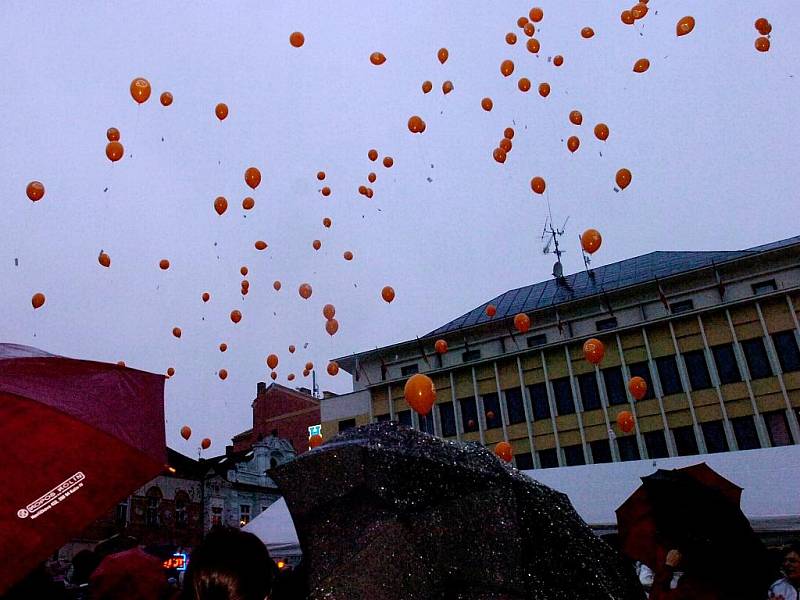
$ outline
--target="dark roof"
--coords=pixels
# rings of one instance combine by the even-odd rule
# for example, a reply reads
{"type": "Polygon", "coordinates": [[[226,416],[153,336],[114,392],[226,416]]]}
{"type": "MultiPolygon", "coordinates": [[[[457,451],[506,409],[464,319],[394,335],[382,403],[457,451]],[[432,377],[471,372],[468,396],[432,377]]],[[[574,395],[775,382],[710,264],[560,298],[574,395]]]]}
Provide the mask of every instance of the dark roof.
{"type": "Polygon", "coordinates": [[[204,472],[200,462],[184,455],[168,447],[167,450],[167,462],[169,466],[175,469],[175,475],[183,477],[200,478],[203,476],[204,472]]]}
{"type": "Polygon", "coordinates": [[[508,291],[481,305],[429,333],[425,337],[445,334],[460,329],[513,316],[521,312],[530,312],[553,307],[557,305],[669,277],[732,260],[800,243],[800,236],[740,251],[658,251],[595,268],[592,277],[585,270],[565,276],[561,281],[553,279],[508,291]],[[495,305],[497,311],[495,317],[489,318],[484,311],[489,303],[495,305]]]}

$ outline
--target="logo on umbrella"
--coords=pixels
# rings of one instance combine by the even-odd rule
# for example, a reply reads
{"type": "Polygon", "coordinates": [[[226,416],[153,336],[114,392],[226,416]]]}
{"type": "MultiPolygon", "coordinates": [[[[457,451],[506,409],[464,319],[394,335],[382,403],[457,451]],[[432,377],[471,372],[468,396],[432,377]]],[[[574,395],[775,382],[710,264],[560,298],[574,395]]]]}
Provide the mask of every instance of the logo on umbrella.
{"type": "Polygon", "coordinates": [[[79,471],[74,474],[52,489],[29,504],[25,508],[17,510],[17,516],[22,519],[29,518],[34,519],[40,516],[45,512],[59,503],[83,486],[83,481],[85,477],[84,473],[79,471]]]}

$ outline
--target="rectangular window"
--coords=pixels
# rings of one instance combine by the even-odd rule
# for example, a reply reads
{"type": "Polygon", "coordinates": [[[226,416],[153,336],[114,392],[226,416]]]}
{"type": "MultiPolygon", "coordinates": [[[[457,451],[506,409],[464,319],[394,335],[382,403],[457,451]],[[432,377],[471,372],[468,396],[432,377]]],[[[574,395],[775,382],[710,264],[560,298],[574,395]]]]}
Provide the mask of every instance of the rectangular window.
{"type": "Polygon", "coordinates": [[[691,390],[694,391],[710,388],[711,384],[710,375],[703,350],[695,350],[683,354],[684,363],[685,363],[690,384],[691,390]]]}
{"type": "Polygon", "coordinates": [[[615,405],[624,404],[628,402],[624,380],[623,379],[621,367],[617,366],[615,367],[609,367],[602,370],[603,377],[605,385],[606,393],[609,405],[615,405]]]}
{"type": "Polygon", "coordinates": [[[735,383],[741,381],[742,379],[732,344],[728,343],[711,347],[712,353],[721,384],[735,383]]]}
{"type": "Polygon", "coordinates": [[[673,436],[675,441],[676,449],[679,456],[689,456],[698,454],[698,446],[694,430],[692,426],[685,426],[672,429],[673,436]]]}
{"type": "Polygon", "coordinates": [[[502,426],[502,415],[500,409],[499,398],[497,393],[490,393],[482,396],[483,406],[486,423],[486,429],[498,428],[502,426]]]}
{"type": "Polygon", "coordinates": [[[776,281],[773,279],[752,284],[751,286],[754,295],[758,295],[767,293],[778,290],[777,289],[776,281]]]}
{"type": "Polygon", "coordinates": [[[338,432],[340,433],[348,430],[355,427],[356,423],[355,418],[348,419],[342,420],[338,422],[338,432]]]}
{"type": "Polygon", "coordinates": [[[656,430],[643,433],[643,436],[649,459],[654,459],[667,458],[669,454],[664,431],[662,430],[656,430]]]}
{"type": "Polygon", "coordinates": [[[669,305],[671,313],[677,314],[690,311],[694,309],[693,300],[689,299],[672,303],[669,305]]]}
{"type": "Polygon", "coordinates": [[[464,432],[474,432],[479,430],[476,403],[474,397],[468,397],[459,399],[460,410],[462,419],[462,427],[464,432]]]}
{"type": "Polygon", "coordinates": [[[669,356],[659,357],[655,359],[657,369],[663,393],[665,396],[684,392],[677,365],[676,358],[673,354],[669,356]]]}
{"type": "Polygon", "coordinates": [[[595,440],[597,441],[590,442],[591,451],[594,464],[607,463],[613,462],[609,441],[608,439],[595,440]]]}
{"type": "Polygon", "coordinates": [[[742,346],[750,373],[752,379],[757,379],[771,377],[773,374],[764,343],[763,338],[754,338],[740,342],[742,346]]]}
{"type": "Polygon", "coordinates": [[[701,427],[705,441],[707,453],[716,453],[729,451],[729,447],[725,433],[723,422],[719,420],[701,423],[701,427]]]}
{"type": "Polygon", "coordinates": [[[510,425],[525,422],[525,416],[524,401],[522,391],[520,388],[513,388],[504,391],[508,416],[508,421],[510,425]]]}
{"type": "Polygon", "coordinates": [[[635,436],[629,435],[630,436],[617,437],[617,442],[620,454],[621,461],[632,461],[640,459],[640,455],[637,441],[635,436]]]}
{"type": "Polygon", "coordinates": [[[800,370],[800,349],[794,331],[790,330],[776,333],[772,335],[773,341],[780,364],[783,372],[791,372],[800,370]]]}
{"type": "Polygon", "coordinates": [[[529,348],[544,345],[547,343],[547,338],[546,334],[537,334],[539,335],[532,336],[527,338],[527,347],[529,348]]]}
{"type": "Polygon", "coordinates": [[[586,411],[601,408],[601,403],[596,374],[593,372],[581,374],[577,376],[580,391],[583,408],[586,411]]]}
{"type": "Polygon", "coordinates": [[[557,415],[566,415],[575,413],[575,408],[569,376],[551,381],[553,390],[556,407],[557,415]]]}
{"type": "Polygon", "coordinates": [[[401,424],[408,427],[412,427],[412,420],[410,408],[406,410],[400,411],[396,413],[396,420],[401,424]]]}
{"type": "Polygon", "coordinates": [[[146,525],[149,527],[158,527],[160,523],[159,514],[159,510],[160,498],[156,496],[147,496],[146,521],[146,525]]]}
{"type": "Polygon", "coordinates": [[[175,504],[175,521],[176,527],[181,528],[185,528],[188,524],[187,504],[184,497],[176,497],[175,504]]]}
{"type": "Polygon", "coordinates": [[[585,459],[582,446],[581,444],[576,445],[564,446],[564,451],[566,463],[567,466],[585,465],[585,459]]]}
{"type": "Polygon", "coordinates": [[[731,423],[733,427],[735,437],[737,441],[738,448],[742,450],[757,449],[761,447],[758,437],[756,426],[752,415],[750,415],[731,419],[731,423]]]}
{"type": "Polygon", "coordinates": [[[637,376],[643,378],[647,385],[647,391],[642,400],[648,400],[655,397],[649,366],[647,361],[633,363],[628,365],[631,377],[637,376]]]}
{"type": "Polygon", "coordinates": [[[380,423],[381,422],[391,421],[390,420],[390,415],[389,413],[385,413],[376,416],[376,421],[380,423]]]}
{"type": "Polygon", "coordinates": [[[457,435],[454,410],[454,404],[450,401],[439,404],[439,411],[443,437],[449,437],[457,435]]]}
{"type": "Polygon", "coordinates": [[[595,322],[596,330],[599,331],[604,331],[613,329],[617,327],[618,323],[615,317],[603,319],[595,322]]]}
{"type": "Polygon", "coordinates": [[[547,393],[546,384],[543,382],[528,386],[528,390],[531,400],[534,420],[548,419],[551,417],[547,393]]]}
{"type": "Polygon", "coordinates": [[[557,451],[554,447],[550,449],[542,450],[538,452],[539,456],[539,460],[541,468],[554,468],[559,466],[557,451]]]}
{"type": "Polygon", "coordinates": [[[780,446],[784,446],[793,444],[792,437],[785,411],[783,410],[769,412],[763,413],[764,419],[771,443],[772,447],[780,446]]]}
{"type": "Polygon", "coordinates": [[[246,525],[250,522],[250,505],[242,504],[240,507],[240,520],[239,518],[240,527],[244,527],[246,525]]]}
{"type": "Polygon", "coordinates": [[[481,355],[480,349],[475,349],[477,350],[473,350],[465,351],[462,355],[462,362],[468,362],[480,359],[481,355]]]}
{"type": "Polygon", "coordinates": [[[222,518],[223,508],[221,507],[215,506],[211,508],[211,527],[218,526],[222,526],[222,518]]]}
{"type": "Polygon", "coordinates": [[[401,369],[401,376],[406,377],[415,374],[419,372],[418,364],[415,363],[410,365],[402,366],[401,369]]]}
{"type": "Polygon", "coordinates": [[[520,470],[529,470],[534,468],[533,456],[529,451],[524,453],[516,454],[515,457],[516,468],[520,470]]]}

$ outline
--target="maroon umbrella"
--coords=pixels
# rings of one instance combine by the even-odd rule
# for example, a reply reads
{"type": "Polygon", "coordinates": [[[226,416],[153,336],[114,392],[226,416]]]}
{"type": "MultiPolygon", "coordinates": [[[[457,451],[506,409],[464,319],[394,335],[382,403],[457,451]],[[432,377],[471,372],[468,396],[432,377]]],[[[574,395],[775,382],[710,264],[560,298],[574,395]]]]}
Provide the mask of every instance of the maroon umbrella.
{"type": "Polygon", "coordinates": [[[3,479],[0,490],[0,595],[28,571],[122,499],[163,471],[166,460],[163,395],[165,377],[109,364],[63,358],[23,346],[0,344],[0,471],[3,479]]]}

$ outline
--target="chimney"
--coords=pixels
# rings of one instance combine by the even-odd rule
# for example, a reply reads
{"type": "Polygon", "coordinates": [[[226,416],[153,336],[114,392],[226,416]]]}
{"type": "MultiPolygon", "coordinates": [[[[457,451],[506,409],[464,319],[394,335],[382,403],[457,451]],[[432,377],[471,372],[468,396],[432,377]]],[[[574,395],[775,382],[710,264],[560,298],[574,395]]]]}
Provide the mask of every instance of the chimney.
{"type": "Polygon", "coordinates": [[[323,399],[327,399],[338,396],[339,395],[335,393],[330,391],[325,390],[324,392],[323,390],[323,399]]]}
{"type": "Polygon", "coordinates": [[[259,396],[263,395],[266,391],[266,382],[258,382],[257,385],[257,395],[259,396]]]}

